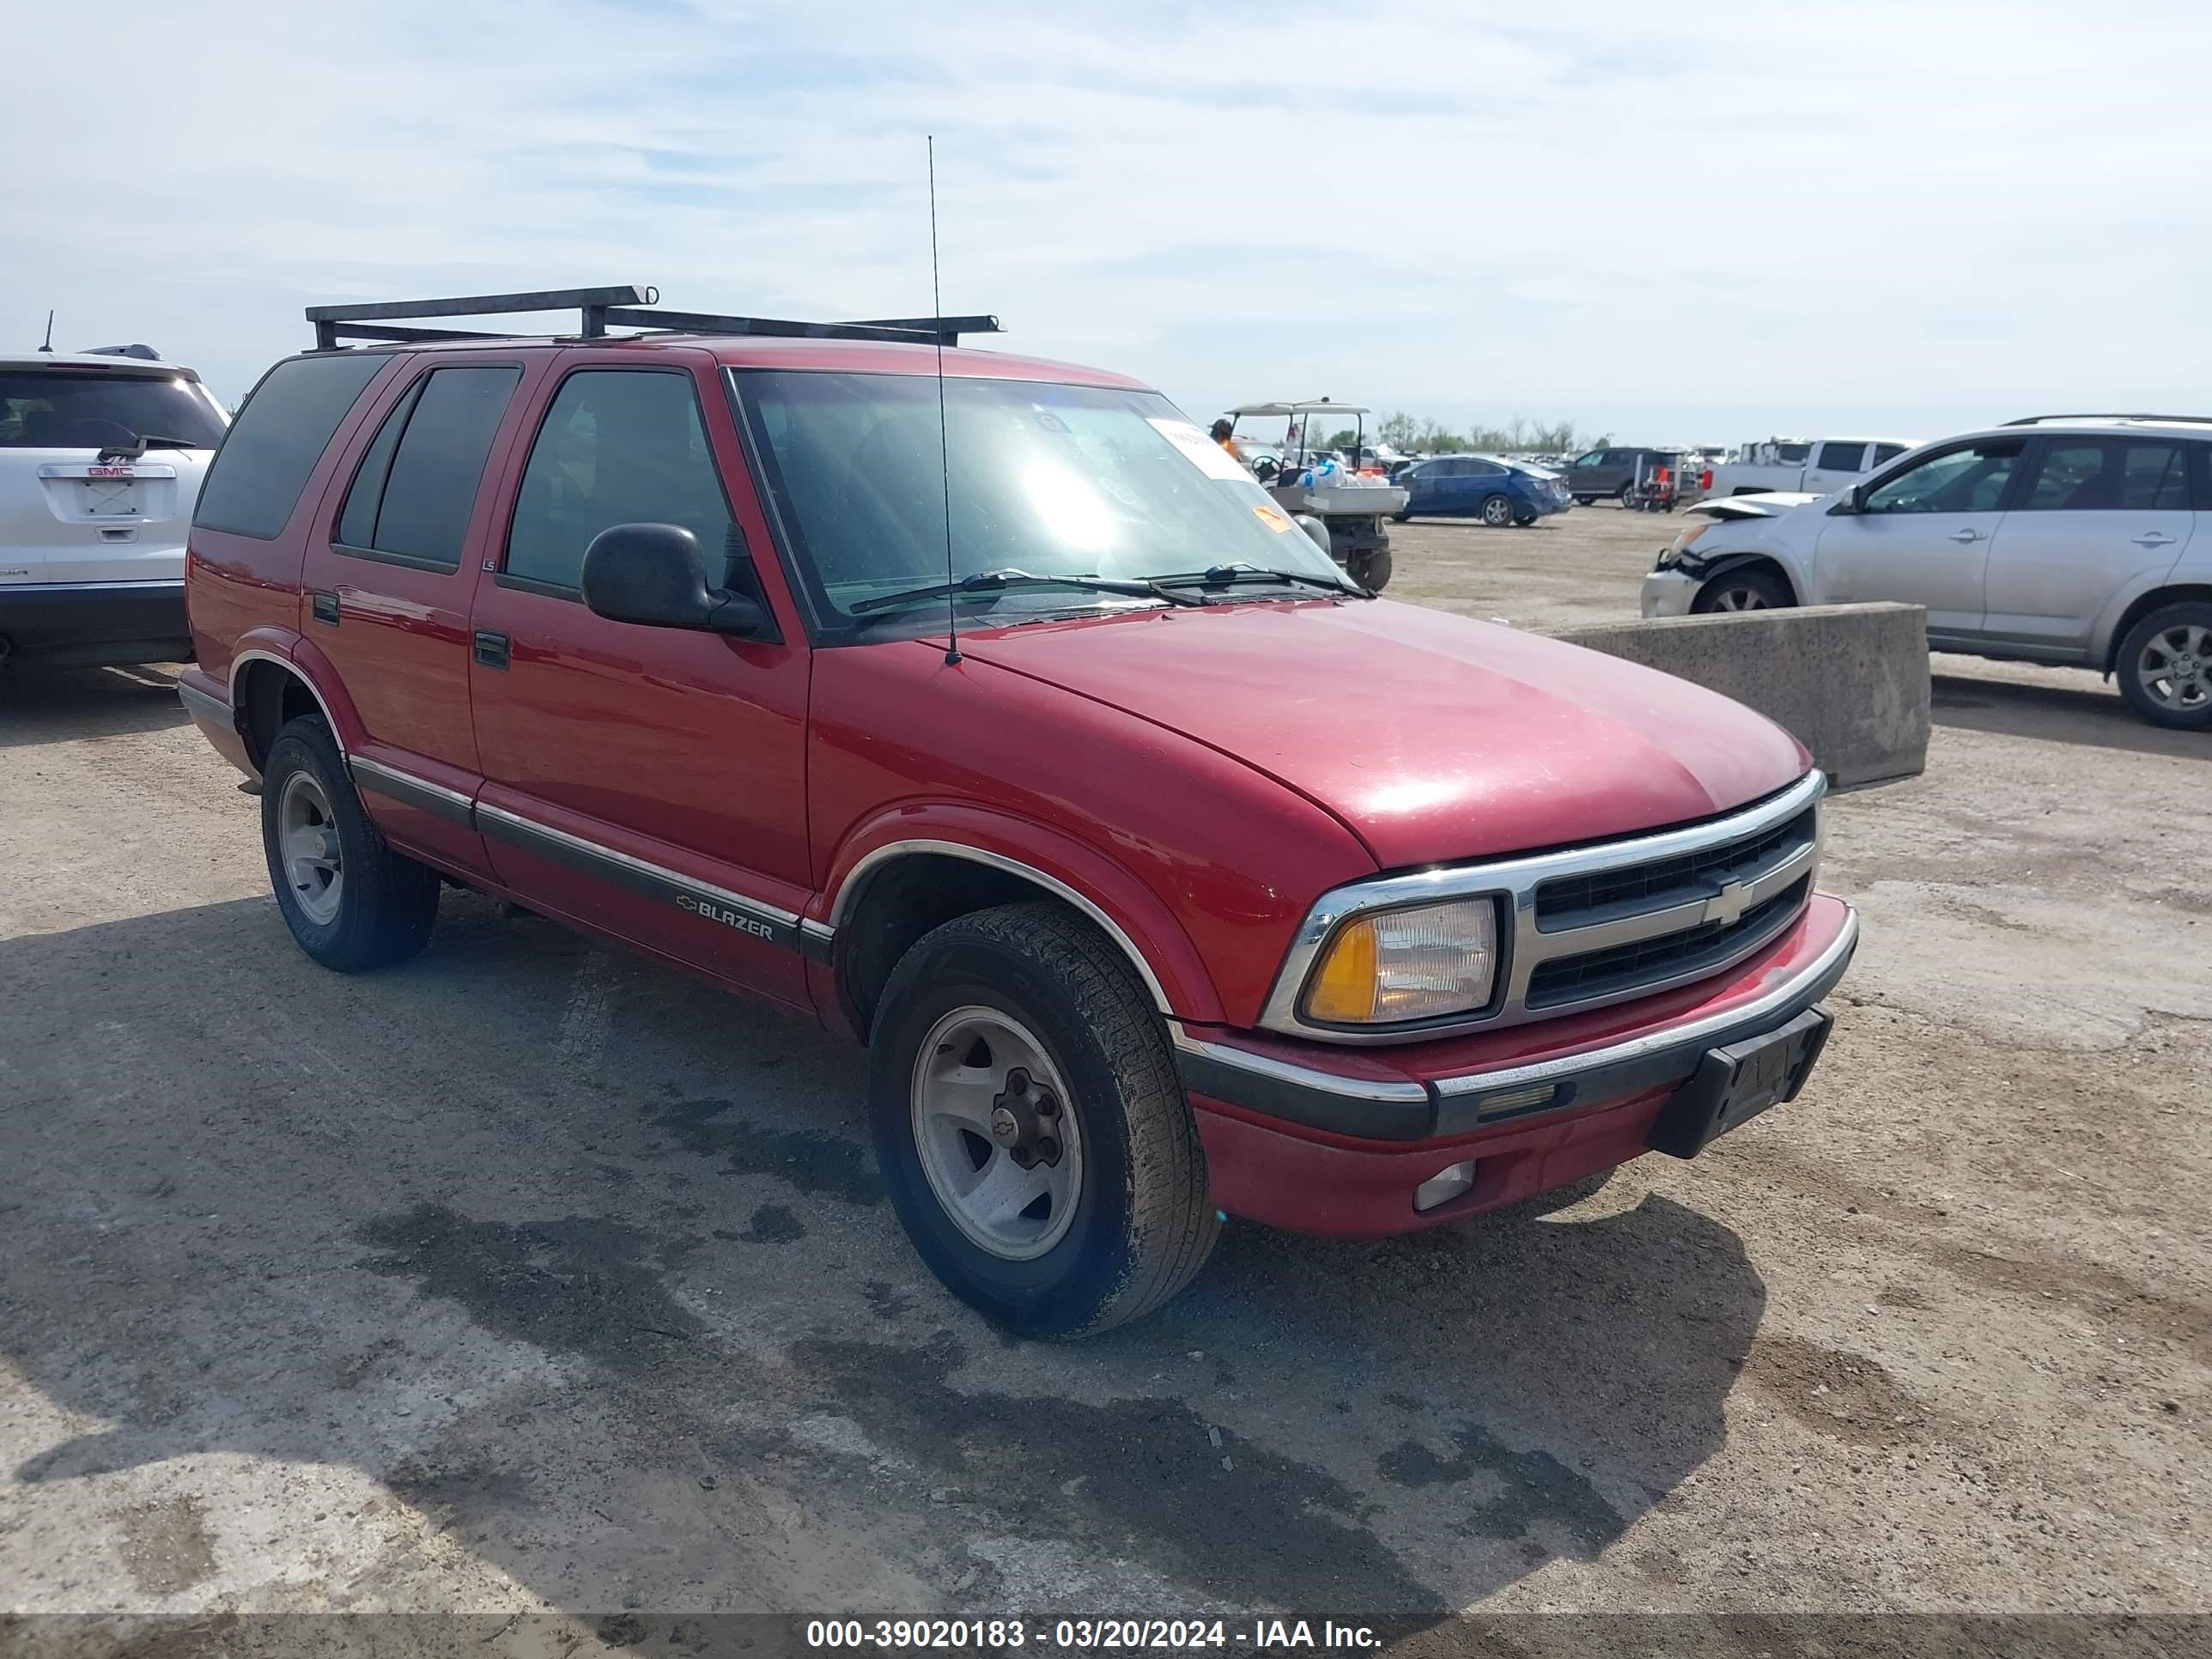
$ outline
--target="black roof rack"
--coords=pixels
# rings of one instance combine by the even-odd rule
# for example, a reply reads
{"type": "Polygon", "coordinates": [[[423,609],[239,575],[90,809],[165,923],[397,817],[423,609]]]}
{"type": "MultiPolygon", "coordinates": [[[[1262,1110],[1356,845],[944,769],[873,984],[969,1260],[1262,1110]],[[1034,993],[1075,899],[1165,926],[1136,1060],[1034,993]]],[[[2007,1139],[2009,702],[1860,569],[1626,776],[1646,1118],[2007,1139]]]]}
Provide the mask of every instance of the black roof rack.
{"type": "Polygon", "coordinates": [[[2033,426],[2046,422],[2087,420],[2122,420],[2172,423],[2212,424],[2212,416],[2180,415],[2103,411],[2045,415],[2020,418],[2003,423],[2008,427],[2033,426]]]}
{"type": "Polygon", "coordinates": [[[581,313],[580,338],[605,338],[610,325],[652,332],[850,339],[955,346],[963,334],[1003,332],[996,316],[978,315],[814,322],[658,309],[659,289],[648,285],[617,285],[496,295],[307,307],[304,313],[315,330],[317,349],[330,349],[348,343],[397,343],[514,337],[498,331],[400,325],[392,319],[467,318],[577,308],[581,313]]]}

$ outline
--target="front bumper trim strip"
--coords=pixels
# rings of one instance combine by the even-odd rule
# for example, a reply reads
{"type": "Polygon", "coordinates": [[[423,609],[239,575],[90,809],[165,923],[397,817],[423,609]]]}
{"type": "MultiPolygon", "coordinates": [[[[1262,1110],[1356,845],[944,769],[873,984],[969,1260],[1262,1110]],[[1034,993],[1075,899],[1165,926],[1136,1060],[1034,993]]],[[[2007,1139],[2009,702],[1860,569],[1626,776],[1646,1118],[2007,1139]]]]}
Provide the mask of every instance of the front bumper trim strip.
{"type": "Polygon", "coordinates": [[[1197,1037],[1177,1023],[1170,1024],[1180,1075],[1188,1091],[1297,1125],[1357,1138],[1386,1141],[1415,1141],[1466,1134],[1502,1122],[1602,1103],[1680,1082],[1692,1074],[1708,1049],[1731,1038],[1755,1034],[1812,1006],[1840,980],[1859,941],[1856,914],[1849,912],[1835,939],[1785,981],[1736,1006],[1603,1047],[1522,1065],[1439,1079],[1429,1083],[1349,1077],[1197,1037]]]}

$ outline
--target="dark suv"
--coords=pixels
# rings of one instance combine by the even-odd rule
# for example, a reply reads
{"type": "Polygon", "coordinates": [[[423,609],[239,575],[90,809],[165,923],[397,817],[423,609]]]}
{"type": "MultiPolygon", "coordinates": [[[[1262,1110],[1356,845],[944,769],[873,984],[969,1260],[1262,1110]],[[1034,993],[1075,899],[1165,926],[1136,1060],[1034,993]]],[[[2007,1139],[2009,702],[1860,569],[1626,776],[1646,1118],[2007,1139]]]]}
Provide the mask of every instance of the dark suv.
{"type": "Polygon", "coordinates": [[[1588,452],[1571,461],[1564,475],[1568,491],[1577,504],[1587,506],[1601,498],[1613,497],[1625,501],[1638,480],[1659,466],[1678,469],[1684,464],[1680,453],[1666,449],[1609,447],[1588,452]]]}
{"type": "Polygon", "coordinates": [[[372,320],[544,308],[547,294],[311,311],[327,348],[278,363],[252,392],[212,466],[189,539],[188,600],[198,660],[179,682],[197,725],[260,789],[261,832],[279,913],[307,956],[343,972],[398,963],[426,944],[447,885],[475,889],[860,1038],[873,1055],[868,1106],[883,1182],[919,1252],[957,1293],[1016,1331],[1058,1335],[1103,1328],[1157,1307],[1198,1271],[1226,1213],[1316,1232],[1373,1236],[1458,1220],[1660,1151],[1684,1157],[1796,1092],[1815,1058],[1858,929],[1848,907],[1816,890],[1821,776],[1787,732],[1727,699],[1609,655],[1374,596],[1348,581],[1237,461],[1149,387],[1114,374],[942,345],[988,318],[818,325],[657,312],[630,290],[585,289],[574,337],[473,337],[372,320]]]}

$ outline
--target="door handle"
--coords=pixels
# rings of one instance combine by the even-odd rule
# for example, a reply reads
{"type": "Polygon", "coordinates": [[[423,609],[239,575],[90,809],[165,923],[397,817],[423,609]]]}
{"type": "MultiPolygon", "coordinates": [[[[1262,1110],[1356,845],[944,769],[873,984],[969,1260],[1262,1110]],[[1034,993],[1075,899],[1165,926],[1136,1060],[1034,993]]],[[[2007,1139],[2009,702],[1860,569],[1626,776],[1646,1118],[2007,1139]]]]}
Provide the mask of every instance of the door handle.
{"type": "Polygon", "coordinates": [[[311,595],[311,611],[314,621],[334,627],[338,625],[340,620],[338,595],[334,592],[312,591],[311,595]]]}
{"type": "Polygon", "coordinates": [[[509,638],[505,633],[480,629],[473,631],[473,656],[476,663],[488,667],[504,670],[509,666],[509,638]]]}
{"type": "Polygon", "coordinates": [[[2147,548],[2154,548],[2172,544],[2176,539],[2154,531],[2135,539],[2136,544],[2147,548]]]}
{"type": "Polygon", "coordinates": [[[1963,528],[1951,533],[1950,539],[1963,544],[1972,544],[1984,538],[1981,532],[1969,528],[1963,528]]]}

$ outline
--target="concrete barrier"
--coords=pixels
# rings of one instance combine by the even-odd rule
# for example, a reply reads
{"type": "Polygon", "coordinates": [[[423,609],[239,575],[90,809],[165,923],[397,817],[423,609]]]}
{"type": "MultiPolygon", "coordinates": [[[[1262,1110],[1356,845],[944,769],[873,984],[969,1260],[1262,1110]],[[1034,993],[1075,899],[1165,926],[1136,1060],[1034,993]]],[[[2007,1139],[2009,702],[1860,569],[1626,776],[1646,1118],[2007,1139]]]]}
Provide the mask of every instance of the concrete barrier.
{"type": "Polygon", "coordinates": [[[1767,715],[1798,737],[1838,789],[1915,775],[1923,770],[1930,724],[1930,681],[1923,607],[1875,602],[1624,622],[1563,630],[1556,637],[1656,669],[1726,695],[1767,715]]]}

